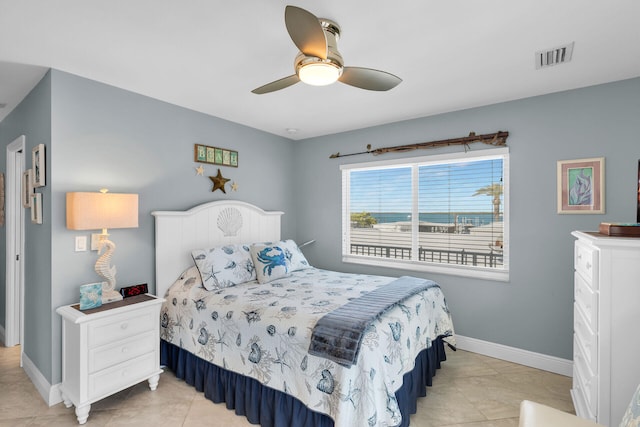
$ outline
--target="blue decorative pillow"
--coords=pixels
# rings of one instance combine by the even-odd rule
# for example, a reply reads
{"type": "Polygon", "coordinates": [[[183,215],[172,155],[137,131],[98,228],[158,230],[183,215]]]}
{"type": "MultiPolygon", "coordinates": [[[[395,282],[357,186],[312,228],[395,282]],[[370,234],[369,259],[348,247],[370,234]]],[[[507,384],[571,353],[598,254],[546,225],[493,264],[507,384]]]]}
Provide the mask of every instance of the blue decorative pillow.
{"type": "Polygon", "coordinates": [[[290,275],[290,260],[287,258],[285,250],[277,244],[267,243],[262,244],[258,243],[251,245],[250,249],[251,255],[255,266],[256,274],[259,283],[265,283],[290,275]]]}
{"type": "Polygon", "coordinates": [[[285,253],[285,256],[289,259],[290,263],[290,271],[296,271],[306,269],[312,267],[307,260],[295,241],[290,239],[278,242],[277,245],[283,249],[285,253]]]}
{"type": "Polygon", "coordinates": [[[248,245],[226,245],[209,249],[200,249],[192,251],[192,256],[200,273],[203,285],[208,290],[223,288],[251,281],[256,279],[256,272],[249,249],[248,245]]]}

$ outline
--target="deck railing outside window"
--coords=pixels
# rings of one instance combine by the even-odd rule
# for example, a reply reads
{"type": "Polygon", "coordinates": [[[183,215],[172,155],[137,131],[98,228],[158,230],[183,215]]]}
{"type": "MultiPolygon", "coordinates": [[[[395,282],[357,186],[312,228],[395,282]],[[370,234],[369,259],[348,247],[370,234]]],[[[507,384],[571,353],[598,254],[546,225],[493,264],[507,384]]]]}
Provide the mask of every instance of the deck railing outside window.
{"type": "Polygon", "coordinates": [[[504,148],[472,153],[460,153],[341,166],[343,177],[343,261],[348,262],[466,275],[478,274],[478,270],[485,270],[485,278],[494,277],[500,280],[508,280],[508,150],[504,148]]]}

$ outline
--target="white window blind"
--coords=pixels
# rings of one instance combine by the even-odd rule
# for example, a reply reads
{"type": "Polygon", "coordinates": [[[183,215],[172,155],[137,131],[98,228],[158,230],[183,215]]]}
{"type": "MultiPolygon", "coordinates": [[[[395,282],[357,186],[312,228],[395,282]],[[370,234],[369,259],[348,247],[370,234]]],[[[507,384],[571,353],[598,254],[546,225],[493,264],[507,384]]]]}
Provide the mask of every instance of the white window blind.
{"type": "Polygon", "coordinates": [[[508,192],[508,150],[503,148],[471,153],[423,157],[410,159],[342,166],[343,181],[343,261],[403,268],[508,280],[508,192]]]}

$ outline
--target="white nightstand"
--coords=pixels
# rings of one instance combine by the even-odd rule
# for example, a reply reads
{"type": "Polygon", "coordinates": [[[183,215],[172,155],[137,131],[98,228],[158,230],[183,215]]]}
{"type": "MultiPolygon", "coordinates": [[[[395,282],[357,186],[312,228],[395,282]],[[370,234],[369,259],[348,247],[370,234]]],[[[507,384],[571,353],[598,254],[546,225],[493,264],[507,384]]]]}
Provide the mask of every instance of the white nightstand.
{"type": "Polygon", "coordinates": [[[78,422],[83,425],[87,420],[92,403],[147,379],[151,390],[155,390],[159,380],[159,374],[163,372],[160,368],[159,335],[159,312],[163,300],[147,293],[107,304],[95,309],[79,311],[78,304],[60,307],[55,311],[63,317],[62,334],[62,383],[60,387],[62,399],[67,407],[75,406],[78,422]]]}

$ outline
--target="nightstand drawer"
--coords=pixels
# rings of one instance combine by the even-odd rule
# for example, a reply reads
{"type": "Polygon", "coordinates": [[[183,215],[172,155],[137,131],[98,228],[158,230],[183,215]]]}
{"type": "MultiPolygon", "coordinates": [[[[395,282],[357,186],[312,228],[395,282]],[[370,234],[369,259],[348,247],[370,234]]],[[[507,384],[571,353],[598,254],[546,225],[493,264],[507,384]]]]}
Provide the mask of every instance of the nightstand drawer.
{"type": "Polygon", "coordinates": [[[575,241],[574,262],[575,269],[585,278],[587,284],[594,290],[598,290],[597,272],[598,252],[593,248],[579,241],[575,241]]]}
{"type": "Polygon", "coordinates": [[[152,351],[155,349],[155,344],[156,334],[150,330],[149,332],[135,336],[129,339],[91,349],[89,352],[89,372],[90,374],[105,368],[109,367],[152,351]]]}
{"type": "Polygon", "coordinates": [[[142,379],[148,378],[157,368],[157,359],[158,355],[155,351],[95,373],[88,376],[88,394],[90,400],[106,395],[111,394],[116,391],[134,384],[138,382],[142,379]]]}
{"type": "Polygon", "coordinates": [[[89,347],[91,348],[106,344],[133,336],[144,332],[151,331],[158,327],[157,309],[150,307],[149,308],[121,314],[98,320],[90,324],[88,334],[89,347]]]}

